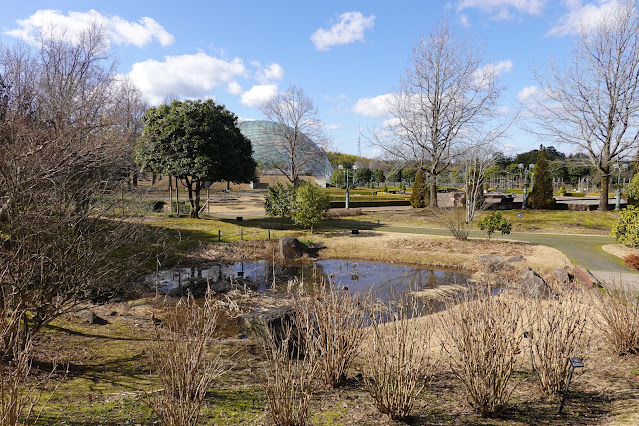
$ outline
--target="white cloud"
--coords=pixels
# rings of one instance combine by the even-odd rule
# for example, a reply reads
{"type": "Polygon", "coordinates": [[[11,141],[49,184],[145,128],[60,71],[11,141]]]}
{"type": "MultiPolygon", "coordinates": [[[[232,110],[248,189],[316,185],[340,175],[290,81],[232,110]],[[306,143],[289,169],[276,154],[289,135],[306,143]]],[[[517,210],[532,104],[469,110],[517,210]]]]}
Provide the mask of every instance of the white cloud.
{"type": "Polygon", "coordinates": [[[278,89],[277,85],[273,84],[267,85],[256,85],[247,91],[242,94],[241,99],[241,103],[248,106],[253,107],[258,107],[270,100],[276,97],[278,93],[278,89]]]}
{"type": "MultiPolygon", "coordinates": [[[[274,80],[281,80],[284,76],[284,70],[282,66],[276,63],[271,63],[269,66],[256,72],[256,79],[262,84],[266,84],[274,80]]],[[[260,66],[258,62],[257,66],[260,66]]],[[[252,63],[255,65],[257,63],[252,63]]]]}
{"type": "Polygon", "coordinates": [[[528,86],[519,91],[517,95],[517,100],[520,102],[524,103],[530,99],[535,97],[539,95],[541,92],[540,88],[538,86],[532,85],[533,86],[528,86]]]}
{"type": "Polygon", "coordinates": [[[341,14],[337,23],[327,30],[320,28],[311,35],[311,39],[315,45],[316,49],[325,51],[336,45],[348,44],[357,41],[364,41],[364,34],[365,30],[373,28],[375,16],[371,15],[367,17],[360,12],[356,11],[341,14]]]}
{"type": "Polygon", "coordinates": [[[586,30],[603,21],[603,20],[614,21],[615,10],[622,4],[615,0],[599,0],[597,4],[593,3],[584,4],[582,0],[567,0],[563,2],[568,10],[559,20],[547,33],[548,36],[562,36],[579,33],[582,27],[586,30]]]}
{"type": "Polygon", "coordinates": [[[134,64],[129,75],[131,79],[140,89],[149,102],[156,104],[160,103],[168,93],[179,97],[194,98],[203,98],[209,95],[209,91],[225,83],[232,83],[237,76],[245,75],[246,71],[243,61],[238,58],[228,61],[212,57],[204,53],[200,53],[165,57],[163,62],[150,59],[145,61],[134,64]]]}
{"type": "Polygon", "coordinates": [[[240,84],[235,81],[231,81],[227,86],[227,92],[234,95],[240,95],[242,92],[242,88],[240,84]]]}
{"type": "Polygon", "coordinates": [[[461,12],[466,9],[475,8],[492,15],[492,19],[499,20],[505,20],[512,19],[517,11],[521,14],[540,15],[542,12],[547,0],[460,0],[457,4],[457,11],[461,12]]]}
{"type": "Polygon", "coordinates": [[[511,144],[505,144],[502,149],[503,149],[504,152],[511,152],[515,151],[516,147],[515,145],[511,144]]]}
{"type": "Polygon", "coordinates": [[[31,43],[36,43],[41,31],[51,38],[67,37],[72,41],[77,40],[80,35],[93,24],[103,27],[107,32],[109,41],[118,44],[131,44],[141,48],[156,39],[163,47],[172,44],[175,40],[173,36],[164,29],[160,24],[150,17],[141,17],[138,22],[130,22],[118,16],[106,16],[93,9],[86,12],[69,12],[67,16],[56,10],[38,10],[26,19],[17,21],[19,28],[10,30],[5,29],[4,34],[19,38],[31,43]]]}
{"type": "Polygon", "coordinates": [[[459,15],[460,23],[461,23],[463,27],[468,28],[470,27],[470,25],[468,17],[466,14],[461,14],[459,15]]]}
{"type": "Polygon", "coordinates": [[[476,84],[483,86],[487,86],[489,83],[500,75],[506,72],[510,72],[513,68],[513,64],[512,60],[503,60],[499,62],[487,64],[480,68],[476,70],[474,75],[476,80],[476,84]]]}
{"type": "Polygon", "coordinates": [[[371,98],[361,98],[358,100],[353,108],[353,112],[359,115],[370,117],[381,117],[387,115],[388,111],[388,107],[387,103],[391,94],[384,94],[371,98]]]}
{"type": "Polygon", "coordinates": [[[328,130],[334,130],[342,128],[344,126],[341,124],[326,124],[324,127],[328,130]]]}

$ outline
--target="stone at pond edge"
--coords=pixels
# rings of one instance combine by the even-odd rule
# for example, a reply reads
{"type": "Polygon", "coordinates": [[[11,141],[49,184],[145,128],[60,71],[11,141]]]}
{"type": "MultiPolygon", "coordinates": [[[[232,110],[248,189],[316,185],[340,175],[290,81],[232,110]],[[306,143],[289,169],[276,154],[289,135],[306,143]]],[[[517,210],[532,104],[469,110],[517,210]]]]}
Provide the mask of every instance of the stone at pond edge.
{"type": "Polygon", "coordinates": [[[478,256],[478,260],[482,263],[499,263],[504,261],[505,259],[504,257],[497,255],[490,254],[486,255],[482,255],[478,256]]]}
{"type": "Polygon", "coordinates": [[[289,354],[292,357],[296,357],[300,346],[299,338],[295,324],[296,314],[295,308],[291,306],[286,306],[264,311],[256,311],[241,315],[236,319],[241,332],[258,342],[268,337],[269,333],[273,336],[276,344],[279,345],[287,338],[287,329],[290,329],[289,354]]]}
{"type": "Polygon", "coordinates": [[[552,292],[547,284],[544,279],[531,269],[527,267],[522,269],[520,290],[522,294],[531,296],[540,297],[538,296],[546,297],[550,296],[552,292]]]}
{"type": "Polygon", "coordinates": [[[81,319],[85,322],[89,324],[98,325],[105,325],[110,323],[105,319],[100,317],[92,311],[86,309],[76,313],[76,316],[81,319]]]}
{"type": "Polygon", "coordinates": [[[570,282],[570,276],[568,272],[564,269],[556,269],[552,271],[553,278],[554,277],[559,283],[566,284],[570,282]]]}
{"type": "Polygon", "coordinates": [[[292,259],[302,257],[305,251],[305,247],[297,238],[293,237],[284,237],[279,240],[278,246],[279,252],[281,257],[285,259],[292,259]]]}

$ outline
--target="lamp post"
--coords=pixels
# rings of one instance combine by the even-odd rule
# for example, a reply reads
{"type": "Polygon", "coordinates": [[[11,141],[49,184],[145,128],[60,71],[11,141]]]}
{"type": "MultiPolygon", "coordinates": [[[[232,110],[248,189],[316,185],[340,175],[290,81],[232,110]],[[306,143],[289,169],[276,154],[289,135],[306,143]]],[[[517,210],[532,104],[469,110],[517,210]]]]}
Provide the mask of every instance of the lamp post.
{"type": "MultiPolygon", "coordinates": [[[[345,174],[346,184],[345,209],[349,209],[349,203],[350,199],[349,192],[349,173],[348,169],[345,169],[343,165],[339,165],[338,168],[345,174]]],[[[353,170],[357,169],[357,165],[353,165],[353,170]]]]}
{"type": "Polygon", "coordinates": [[[617,183],[616,198],[615,209],[616,211],[621,210],[621,202],[620,204],[621,196],[621,175],[622,167],[625,171],[628,167],[628,164],[624,164],[620,167],[618,163],[615,163],[613,167],[618,170],[618,178],[617,183]]]}

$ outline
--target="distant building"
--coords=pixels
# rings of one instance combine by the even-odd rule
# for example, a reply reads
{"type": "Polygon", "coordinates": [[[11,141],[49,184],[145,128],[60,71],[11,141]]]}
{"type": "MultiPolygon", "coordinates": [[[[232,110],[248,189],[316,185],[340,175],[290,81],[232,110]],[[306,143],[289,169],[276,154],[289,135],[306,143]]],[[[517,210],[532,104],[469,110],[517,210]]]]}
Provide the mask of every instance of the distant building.
{"type": "MultiPolygon", "coordinates": [[[[253,156],[258,164],[258,181],[253,185],[257,188],[271,185],[278,181],[282,182],[289,181],[280,170],[289,170],[290,164],[290,147],[284,136],[284,130],[281,125],[274,122],[262,120],[246,121],[239,123],[240,132],[251,141],[254,151],[253,156]]],[[[302,145],[296,148],[297,163],[302,165],[301,179],[311,181],[320,186],[325,186],[329,182],[333,170],[326,152],[306,135],[302,135],[302,145]]],[[[289,127],[287,131],[293,131],[289,127]]]]}

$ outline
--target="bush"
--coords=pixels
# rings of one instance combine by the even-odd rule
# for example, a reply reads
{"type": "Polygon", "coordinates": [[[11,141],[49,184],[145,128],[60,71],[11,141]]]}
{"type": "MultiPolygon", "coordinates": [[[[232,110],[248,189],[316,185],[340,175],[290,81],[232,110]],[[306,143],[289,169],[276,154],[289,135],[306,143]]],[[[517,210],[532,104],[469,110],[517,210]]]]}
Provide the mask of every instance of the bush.
{"type": "Polygon", "coordinates": [[[639,206],[639,174],[635,174],[630,183],[626,186],[625,191],[628,198],[628,205],[635,206],[639,206]]]}
{"type": "Polygon", "coordinates": [[[559,193],[563,195],[564,194],[566,194],[566,188],[564,184],[562,184],[559,190],[559,193]]]}
{"type": "MultiPolygon", "coordinates": [[[[264,374],[257,374],[258,378],[263,384],[267,398],[269,413],[275,425],[280,426],[293,426],[306,424],[309,414],[308,407],[312,395],[313,385],[317,371],[316,353],[311,350],[304,354],[300,351],[291,351],[290,348],[295,346],[294,342],[300,342],[300,330],[313,328],[310,324],[301,324],[298,316],[294,325],[290,323],[283,326],[283,330],[281,334],[267,328],[266,336],[262,336],[261,343],[264,350],[266,361],[264,374]]],[[[307,342],[306,348],[311,349],[316,346],[307,342]]]]}
{"type": "Polygon", "coordinates": [[[206,393],[210,385],[224,372],[219,356],[209,357],[207,352],[217,330],[219,312],[210,290],[202,307],[198,306],[192,296],[180,300],[168,313],[162,327],[157,327],[155,342],[150,346],[152,364],[156,370],[163,388],[152,397],[151,405],[161,425],[197,425],[206,393]]]}
{"type": "Polygon", "coordinates": [[[618,355],[635,354],[639,353],[639,295],[623,287],[618,290],[602,290],[598,298],[596,306],[598,311],[603,319],[600,328],[604,334],[607,343],[611,351],[618,355]]]}
{"type": "Polygon", "coordinates": [[[281,218],[280,225],[281,230],[283,227],[284,218],[291,215],[291,210],[295,197],[295,189],[291,184],[284,185],[278,182],[274,187],[269,187],[268,191],[265,197],[264,205],[267,215],[273,217],[278,216],[281,218]]]}
{"type": "Polygon", "coordinates": [[[588,342],[586,332],[588,309],[583,302],[583,294],[575,293],[567,293],[556,299],[545,300],[540,298],[528,300],[527,312],[530,323],[529,328],[534,357],[534,364],[538,379],[543,389],[549,396],[560,393],[564,390],[569,368],[568,357],[581,357],[588,342]]]}
{"type": "Polygon", "coordinates": [[[528,201],[529,206],[534,209],[548,209],[553,207],[555,203],[553,196],[553,187],[552,178],[548,169],[548,164],[545,149],[541,149],[538,154],[537,162],[534,168],[534,185],[528,201]]]}
{"type": "Polygon", "coordinates": [[[403,419],[409,415],[419,394],[433,373],[433,362],[430,350],[430,339],[432,332],[432,324],[424,317],[420,318],[421,310],[414,299],[409,299],[409,296],[400,296],[398,303],[387,307],[373,319],[372,330],[372,341],[368,347],[362,368],[364,386],[372,397],[377,408],[383,413],[387,414],[393,419],[403,419]]]}
{"type": "Polygon", "coordinates": [[[303,183],[297,189],[295,195],[294,210],[292,213],[292,218],[295,223],[310,228],[311,234],[313,231],[313,227],[325,217],[330,205],[329,196],[318,188],[308,183],[303,183]]]}
{"type": "Polygon", "coordinates": [[[625,256],[623,259],[627,265],[635,269],[639,270],[639,257],[638,255],[630,254],[632,255],[625,256]]]}
{"type": "Polygon", "coordinates": [[[410,203],[413,208],[425,208],[429,200],[429,190],[426,184],[425,177],[420,167],[416,172],[415,181],[412,190],[410,198],[410,203]]]}
{"type": "Polygon", "coordinates": [[[512,227],[512,223],[502,216],[498,211],[483,217],[478,223],[479,230],[485,230],[487,235],[486,238],[490,239],[492,234],[496,231],[500,231],[502,235],[510,234],[512,227]]]}
{"type": "Polygon", "coordinates": [[[449,339],[443,348],[449,353],[449,364],[453,373],[463,385],[466,390],[469,403],[483,416],[500,413],[505,407],[514,388],[508,385],[520,350],[520,346],[523,336],[520,329],[523,308],[517,300],[504,293],[492,297],[488,292],[478,290],[477,292],[460,297],[455,301],[446,302],[447,310],[441,319],[442,328],[449,339]]]}
{"type": "Polygon", "coordinates": [[[639,246],[639,207],[629,206],[627,208],[621,211],[619,219],[613,226],[610,232],[610,236],[614,237],[618,242],[629,247],[635,247],[639,246]]]}
{"type": "Polygon", "coordinates": [[[325,384],[333,388],[343,385],[347,377],[347,372],[354,359],[358,355],[364,335],[364,328],[366,313],[362,306],[363,300],[360,294],[351,293],[346,290],[337,289],[333,283],[325,284],[319,287],[314,297],[298,302],[297,315],[303,324],[313,324],[312,328],[302,330],[304,342],[313,342],[316,346],[312,351],[318,354],[319,374],[325,384]]]}

